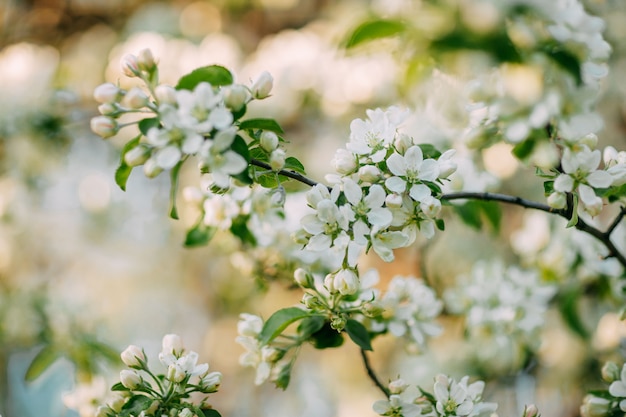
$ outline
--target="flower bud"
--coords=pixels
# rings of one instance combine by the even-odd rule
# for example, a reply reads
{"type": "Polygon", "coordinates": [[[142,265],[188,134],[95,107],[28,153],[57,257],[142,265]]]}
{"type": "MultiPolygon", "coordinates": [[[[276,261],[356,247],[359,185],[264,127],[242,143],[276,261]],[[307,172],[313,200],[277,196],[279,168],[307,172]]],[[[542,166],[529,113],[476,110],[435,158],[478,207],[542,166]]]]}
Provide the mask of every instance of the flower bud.
{"type": "Polygon", "coordinates": [[[331,162],[337,172],[342,175],[346,175],[350,174],[356,170],[357,166],[355,157],[351,152],[346,149],[340,148],[335,153],[334,157],[331,162]]]}
{"type": "Polygon", "coordinates": [[[538,409],[535,404],[531,404],[524,407],[523,417],[540,417],[540,415],[538,409]]]}
{"type": "Polygon", "coordinates": [[[262,330],[264,324],[262,319],[258,316],[245,313],[240,314],[240,319],[237,325],[238,334],[244,336],[256,338],[262,330]]]}
{"type": "Polygon", "coordinates": [[[127,388],[132,390],[137,388],[141,384],[142,380],[139,374],[134,371],[130,370],[122,370],[120,373],[120,380],[123,386],[127,388]]]}
{"type": "Polygon", "coordinates": [[[334,282],[335,274],[330,273],[325,276],[324,281],[324,286],[329,292],[329,293],[333,294],[338,292],[334,285],[334,282]]]}
{"type": "Polygon", "coordinates": [[[366,165],[359,168],[358,173],[359,179],[364,182],[369,183],[375,183],[383,176],[379,168],[373,165],[366,165]]]}
{"type": "Polygon", "coordinates": [[[360,288],[360,281],[358,276],[353,270],[349,269],[342,269],[336,273],[334,277],[334,281],[333,285],[336,290],[343,295],[351,295],[356,293],[360,288]]]}
{"type": "Polygon", "coordinates": [[[103,138],[107,138],[113,136],[119,132],[119,126],[116,120],[106,116],[97,116],[92,118],[90,124],[92,131],[103,138]]]}
{"type": "Polygon", "coordinates": [[[143,363],[145,363],[146,359],[145,355],[142,349],[135,345],[129,345],[120,355],[123,362],[126,366],[133,368],[141,368],[143,363]]]}
{"type": "Polygon", "coordinates": [[[314,282],[312,275],[302,268],[297,268],[294,272],[294,278],[297,284],[303,288],[308,289],[313,288],[314,282]]]}
{"type": "Polygon", "coordinates": [[[149,178],[154,178],[160,174],[160,173],[164,171],[162,170],[164,169],[159,166],[154,158],[148,158],[150,159],[146,160],[143,166],[144,175],[149,178]]]}
{"type": "Polygon", "coordinates": [[[265,70],[253,84],[251,88],[252,94],[254,98],[259,99],[263,99],[269,96],[273,86],[273,77],[265,70]]]}
{"type": "Polygon", "coordinates": [[[175,363],[173,363],[168,366],[167,373],[167,379],[173,382],[180,382],[184,380],[186,376],[186,372],[179,366],[175,363]]]}
{"type": "Polygon", "coordinates": [[[272,205],[272,206],[277,207],[285,207],[284,206],[286,199],[286,192],[285,188],[281,185],[275,189],[270,192],[270,201],[272,205]]]}
{"type": "Polygon", "coordinates": [[[594,217],[600,214],[604,206],[602,199],[603,198],[597,197],[596,197],[590,202],[585,202],[583,207],[584,211],[590,215],[592,217],[594,217]]]}
{"type": "Polygon", "coordinates": [[[194,413],[188,408],[184,408],[178,415],[178,417],[193,417],[194,415],[194,413]]]}
{"type": "Polygon", "coordinates": [[[117,117],[121,113],[120,110],[119,106],[115,103],[103,103],[98,106],[98,110],[101,115],[108,116],[113,118],[117,117]]]}
{"type": "Polygon", "coordinates": [[[371,318],[377,317],[382,315],[382,314],[385,310],[383,306],[378,302],[376,301],[370,301],[372,302],[367,302],[363,304],[361,308],[364,315],[371,318]]]}
{"type": "Polygon", "coordinates": [[[311,235],[303,229],[300,229],[291,235],[292,239],[296,244],[301,245],[306,245],[309,241],[309,239],[311,235]]]}
{"type": "Polygon", "coordinates": [[[566,197],[565,193],[558,192],[554,192],[548,196],[547,201],[548,205],[553,208],[560,209],[564,208],[566,205],[566,197]]]}
{"type": "Polygon", "coordinates": [[[259,140],[261,148],[263,148],[266,152],[270,152],[274,151],[277,147],[279,142],[278,136],[274,132],[270,131],[263,131],[259,140]]]}
{"type": "Polygon", "coordinates": [[[278,171],[284,168],[286,159],[286,155],[284,150],[280,149],[275,149],[275,150],[271,152],[269,163],[273,171],[278,171]]]}
{"type": "Polygon", "coordinates": [[[211,372],[204,376],[201,380],[200,385],[202,388],[203,392],[208,393],[212,393],[217,391],[221,383],[222,378],[222,374],[219,372],[211,372]]]}
{"type": "Polygon", "coordinates": [[[451,174],[455,172],[457,168],[457,163],[451,160],[457,150],[452,149],[446,151],[441,155],[437,161],[439,168],[439,178],[448,178],[451,174]]]}
{"type": "Polygon", "coordinates": [[[320,300],[317,296],[314,295],[309,293],[305,293],[302,298],[302,304],[306,307],[313,310],[322,306],[322,304],[320,300]]]}
{"type": "Polygon", "coordinates": [[[138,59],[135,55],[127,54],[122,59],[121,64],[122,70],[126,76],[131,77],[136,77],[140,75],[140,69],[138,59]]]}
{"type": "Polygon", "coordinates": [[[148,97],[144,91],[137,87],[133,87],[132,89],[127,92],[124,98],[124,103],[128,108],[133,109],[140,109],[144,107],[148,104],[148,97]]]}
{"type": "Polygon", "coordinates": [[[138,54],[137,58],[137,62],[140,69],[145,71],[150,72],[156,68],[156,62],[152,53],[150,49],[146,48],[141,50],[138,54]]]}
{"type": "Polygon", "coordinates": [[[603,398],[597,397],[593,395],[587,395],[584,399],[582,404],[580,408],[580,413],[582,417],[602,417],[607,416],[610,409],[610,405],[611,401],[603,398]]]}
{"type": "Polygon", "coordinates": [[[413,146],[413,139],[409,136],[403,133],[399,133],[394,141],[394,145],[399,154],[403,154],[407,151],[406,150],[413,146]]]}
{"type": "Polygon", "coordinates": [[[160,404],[160,401],[158,400],[154,400],[147,409],[144,410],[146,415],[153,415],[157,410],[160,404]]]}
{"type": "Polygon", "coordinates": [[[122,396],[124,395],[117,394],[107,403],[108,407],[114,412],[119,414],[122,409],[122,408],[126,402],[126,397],[122,396]]]}
{"type": "Polygon", "coordinates": [[[223,88],[224,96],[224,102],[227,107],[234,111],[238,111],[250,100],[249,93],[246,87],[236,84],[231,86],[223,88]]]}
{"type": "Polygon", "coordinates": [[[109,407],[105,406],[98,406],[95,413],[95,417],[108,417],[109,413],[108,412],[110,411],[109,407]]]}
{"type": "Polygon", "coordinates": [[[144,144],[140,144],[135,147],[131,149],[124,154],[124,161],[127,165],[131,167],[138,166],[143,164],[150,158],[151,154],[151,148],[144,144]]]}
{"type": "Polygon", "coordinates": [[[115,85],[111,83],[105,83],[98,86],[94,91],[94,99],[98,102],[103,104],[106,103],[116,103],[121,96],[121,92],[120,88],[115,85]]]}
{"type": "Polygon", "coordinates": [[[331,324],[331,327],[339,332],[343,330],[344,329],[347,322],[347,319],[344,317],[334,317],[331,321],[330,326],[331,324]]]}
{"type": "Polygon", "coordinates": [[[605,363],[601,371],[602,378],[605,382],[610,383],[620,379],[620,370],[617,364],[613,362],[609,361],[610,362],[605,363]]]}
{"type": "Polygon", "coordinates": [[[162,353],[167,354],[172,354],[176,356],[180,356],[183,353],[184,349],[183,345],[182,340],[179,335],[173,334],[166,334],[162,340],[162,353]]]}
{"type": "Polygon", "coordinates": [[[173,105],[177,103],[177,98],[176,91],[173,87],[163,84],[159,84],[155,89],[155,97],[159,104],[168,104],[173,105]]]}
{"type": "Polygon", "coordinates": [[[391,381],[388,386],[389,390],[391,394],[400,394],[403,392],[408,388],[409,384],[408,384],[402,379],[396,379],[398,380],[391,381]]]}
{"type": "Polygon", "coordinates": [[[388,208],[398,208],[402,207],[403,200],[401,195],[393,193],[394,194],[388,194],[386,198],[385,199],[385,203],[388,208]]]}

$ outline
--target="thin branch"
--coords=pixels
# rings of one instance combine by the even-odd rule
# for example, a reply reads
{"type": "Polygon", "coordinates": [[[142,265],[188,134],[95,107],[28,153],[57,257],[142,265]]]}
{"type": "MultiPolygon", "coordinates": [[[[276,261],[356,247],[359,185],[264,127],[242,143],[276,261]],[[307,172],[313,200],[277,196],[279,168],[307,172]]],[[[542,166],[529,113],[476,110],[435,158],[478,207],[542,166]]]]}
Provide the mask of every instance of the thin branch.
{"type": "MultiPolygon", "coordinates": [[[[313,187],[317,185],[318,183],[294,171],[283,170],[279,170],[277,173],[282,176],[284,176],[295,180],[310,186],[313,187]]],[[[260,161],[256,159],[251,159],[249,164],[271,171],[273,171],[272,167],[268,164],[264,162],[260,161]]]]}
{"type": "MultiPolygon", "coordinates": [[[[441,197],[442,200],[469,199],[489,201],[497,201],[542,211],[558,215],[570,221],[572,215],[571,210],[561,209],[556,209],[546,205],[518,197],[494,193],[462,192],[457,193],[447,194],[441,197]]],[[[616,226],[626,214],[626,209],[622,207],[622,210],[606,232],[604,232],[588,224],[583,220],[579,218],[575,228],[591,235],[603,243],[609,251],[609,257],[615,257],[626,269],[626,258],[613,243],[610,239],[610,235],[616,226]]]]}
{"type": "Polygon", "coordinates": [[[612,223],[608,228],[606,232],[606,234],[610,235],[615,229],[621,221],[626,215],[626,207],[622,206],[619,213],[618,214],[612,223]]]}
{"type": "Polygon", "coordinates": [[[379,390],[381,390],[386,397],[389,398],[391,394],[388,388],[383,385],[378,378],[376,374],[373,370],[371,366],[365,350],[360,349],[361,354],[365,368],[369,377],[374,383],[379,390]]]}

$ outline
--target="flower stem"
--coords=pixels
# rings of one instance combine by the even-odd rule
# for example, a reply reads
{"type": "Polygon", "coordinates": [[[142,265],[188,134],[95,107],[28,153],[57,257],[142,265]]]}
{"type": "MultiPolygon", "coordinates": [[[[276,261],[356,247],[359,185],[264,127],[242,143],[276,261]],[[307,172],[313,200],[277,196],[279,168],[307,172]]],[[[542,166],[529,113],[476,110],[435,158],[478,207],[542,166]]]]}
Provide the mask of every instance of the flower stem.
{"type": "Polygon", "coordinates": [[[391,394],[388,388],[383,385],[378,378],[376,374],[372,368],[368,358],[365,350],[360,349],[361,356],[363,360],[363,363],[366,369],[368,377],[372,380],[377,388],[388,398],[389,398],[391,394]]]}

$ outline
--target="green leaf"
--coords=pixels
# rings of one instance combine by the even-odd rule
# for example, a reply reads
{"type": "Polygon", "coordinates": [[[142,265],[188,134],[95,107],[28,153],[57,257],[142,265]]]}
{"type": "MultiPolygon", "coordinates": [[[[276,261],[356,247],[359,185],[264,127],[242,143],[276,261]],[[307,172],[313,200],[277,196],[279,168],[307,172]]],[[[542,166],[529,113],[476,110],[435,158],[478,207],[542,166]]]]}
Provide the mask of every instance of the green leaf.
{"type": "Polygon", "coordinates": [[[547,196],[548,196],[553,193],[554,189],[554,180],[549,180],[551,181],[546,181],[543,183],[544,191],[544,195],[547,196]]]}
{"type": "Polygon", "coordinates": [[[499,232],[501,223],[502,213],[501,206],[497,202],[489,201],[479,201],[478,203],[481,208],[482,212],[484,216],[489,222],[493,228],[494,232],[499,232]]]}
{"type": "Polygon", "coordinates": [[[57,360],[61,355],[61,354],[55,346],[51,345],[46,345],[40,350],[32,361],[27,370],[25,375],[25,379],[27,382],[31,382],[37,378],[57,360]]]}
{"type": "Polygon", "coordinates": [[[176,88],[178,90],[184,89],[189,90],[194,90],[197,85],[203,82],[207,82],[213,86],[224,86],[233,84],[234,79],[229,70],[221,66],[215,65],[201,67],[194,70],[190,73],[180,78],[176,88]]]}
{"type": "Polygon", "coordinates": [[[342,345],[344,341],[343,335],[331,327],[329,322],[325,322],[323,327],[319,330],[311,335],[311,342],[316,349],[320,349],[333,348],[338,347],[342,345]]]}
{"type": "Polygon", "coordinates": [[[279,182],[275,173],[266,173],[257,176],[256,181],[258,184],[265,188],[273,189],[277,187],[279,183],[279,182]]]}
{"type": "Polygon", "coordinates": [[[185,247],[190,248],[195,247],[206,246],[210,241],[215,234],[217,229],[206,225],[202,221],[186,232],[187,233],[184,244],[185,247]]]}
{"type": "Polygon", "coordinates": [[[606,197],[611,204],[621,198],[626,196],[626,184],[622,184],[621,186],[612,187],[601,192],[600,191],[600,195],[606,197]]]}
{"type": "Polygon", "coordinates": [[[155,118],[150,118],[142,119],[138,124],[138,126],[140,131],[143,135],[147,135],[148,132],[151,128],[156,127],[158,128],[160,125],[160,121],[158,117],[153,117],[155,118]]]}
{"type": "Polygon", "coordinates": [[[578,301],[582,294],[581,289],[576,287],[573,287],[566,289],[557,297],[558,307],[561,314],[565,322],[572,331],[583,339],[588,340],[590,334],[581,319],[578,309],[578,301]]]}
{"type": "Polygon", "coordinates": [[[280,389],[284,390],[288,387],[290,380],[293,361],[286,366],[281,367],[280,371],[277,377],[274,382],[275,386],[280,389]]]}
{"type": "Polygon", "coordinates": [[[308,339],[312,335],[318,331],[323,327],[325,323],[325,319],[320,316],[312,316],[303,319],[299,325],[297,331],[300,337],[304,339],[308,339]]]}
{"type": "Polygon", "coordinates": [[[221,417],[221,415],[217,410],[213,409],[202,409],[201,411],[204,417],[221,417]]]}
{"type": "Polygon", "coordinates": [[[249,215],[241,215],[236,217],[232,220],[232,224],[230,230],[232,234],[238,237],[243,244],[249,244],[253,246],[257,246],[257,241],[255,236],[249,229],[247,223],[250,217],[249,215]]]}
{"type": "Polygon", "coordinates": [[[501,31],[496,33],[489,33],[485,35],[472,32],[457,25],[455,29],[432,41],[430,45],[431,49],[435,52],[454,52],[462,50],[474,50],[483,51],[490,54],[500,62],[521,62],[521,57],[515,46],[505,31],[501,31]]]}
{"type": "Polygon", "coordinates": [[[443,231],[445,230],[445,223],[443,219],[439,218],[437,219],[435,219],[435,223],[438,230],[443,231]]]}
{"type": "Polygon", "coordinates": [[[276,311],[265,323],[260,333],[258,338],[261,344],[265,345],[272,341],[275,338],[292,323],[310,316],[310,312],[304,310],[296,307],[289,307],[291,308],[286,308],[276,311]]]}
{"type": "Polygon", "coordinates": [[[345,44],[346,49],[352,48],[363,43],[378,39],[395,36],[405,31],[406,29],[406,24],[397,20],[381,19],[379,20],[373,20],[365,22],[358,26],[351,34],[345,44]]]}
{"type": "Polygon", "coordinates": [[[482,229],[484,218],[492,225],[494,231],[499,232],[502,214],[500,206],[495,202],[487,201],[471,200],[460,206],[453,206],[454,211],[458,214],[462,221],[467,225],[478,230],[482,229]]]}
{"type": "Polygon", "coordinates": [[[118,382],[112,386],[110,390],[113,391],[131,391],[120,382],[118,382]]]}
{"type": "Polygon", "coordinates": [[[474,201],[470,201],[462,205],[454,206],[453,205],[453,209],[465,224],[475,229],[479,230],[482,226],[482,220],[480,214],[480,208],[476,205],[474,201]]]}
{"type": "Polygon", "coordinates": [[[287,157],[285,161],[285,164],[284,169],[292,171],[294,171],[301,174],[306,175],[305,169],[303,165],[299,160],[294,157],[287,157]]]}
{"type": "Polygon", "coordinates": [[[555,43],[548,43],[541,46],[540,49],[562,69],[571,74],[574,78],[578,86],[582,85],[581,62],[574,54],[564,49],[561,44],[555,43]]]}
{"type": "Polygon", "coordinates": [[[169,216],[173,219],[179,220],[176,202],[179,180],[179,176],[180,170],[184,162],[185,161],[181,160],[172,169],[170,173],[171,184],[170,189],[170,193],[169,206],[170,204],[169,216]]]}
{"type": "Polygon", "coordinates": [[[371,339],[369,334],[367,330],[363,324],[353,319],[349,319],[346,323],[345,330],[353,342],[358,345],[361,349],[370,351],[373,350],[371,344],[371,339]]]}
{"type": "Polygon", "coordinates": [[[117,349],[115,349],[110,346],[95,339],[91,337],[84,341],[85,348],[89,350],[94,357],[99,357],[107,361],[112,364],[121,364],[121,360],[120,355],[117,349]]]}
{"type": "Polygon", "coordinates": [[[283,130],[276,120],[272,119],[262,118],[256,118],[245,120],[240,122],[239,127],[240,130],[262,130],[271,131],[277,134],[282,134],[285,132],[283,130]]]}
{"type": "Polygon", "coordinates": [[[523,160],[529,156],[530,156],[537,142],[534,138],[529,138],[517,144],[512,150],[513,155],[517,157],[518,159],[523,160]]]}
{"type": "Polygon", "coordinates": [[[437,159],[441,156],[441,152],[437,149],[431,144],[421,144],[417,145],[421,148],[423,154],[423,158],[426,159],[437,159]]]}
{"type": "Polygon", "coordinates": [[[139,415],[143,411],[150,407],[153,401],[152,399],[146,396],[142,395],[133,395],[122,407],[122,411],[119,415],[123,417],[133,415],[139,415]]]}
{"type": "Polygon", "coordinates": [[[120,156],[120,164],[116,170],[115,175],[115,181],[122,191],[126,191],[126,184],[131,172],[133,168],[127,165],[124,159],[126,153],[132,149],[139,145],[141,137],[140,135],[126,143],[122,149],[120,156]]]}

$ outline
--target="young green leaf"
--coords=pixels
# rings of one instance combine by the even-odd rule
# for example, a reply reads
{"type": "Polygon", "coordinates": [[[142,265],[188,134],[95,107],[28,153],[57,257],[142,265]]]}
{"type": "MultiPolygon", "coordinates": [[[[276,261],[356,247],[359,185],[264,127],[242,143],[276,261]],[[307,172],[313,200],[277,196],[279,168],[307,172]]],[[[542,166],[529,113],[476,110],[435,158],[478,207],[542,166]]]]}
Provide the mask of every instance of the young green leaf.
{"type": "Polygon", "coordinates": [[[259,335],[259,340],[262,345],[268,344],[270,342],[292,323],[310,316],[310,312],[304,310],[296,307],[289,307],[291,308],[286,308],[276,311],[265,323],[259,335]]]}
{"type": "Polygon", "coordinates": [[[239,238],[243,244],[249,244],[253,246],[257,246],[257,241],[255,236],[249,229],[247,223],[250,217],[249,215],[241,215],[236,217],[232,220],[232,224],[230,228],[231,233],[239,238]]]}
{"type": "Polygon", "coordinates": [[[300,337],[304,339],[308,339],[312,335],[317,332],[323,327],[325,323],[325,319],[320,316],[312,316],[303,319],[299,325],[297,331],[300,337]]]}
{"type": "Polygon", "coordinates": [[[353,319],[349,319],[346,323],[345,329],[351,340],[356,344],[362,349],[371,351],[372,349],[370,336],[367,330],[363,324],[353,319]]]}
{"type": "Polygon", "coordinates": [[[40,350],[32,361],[27,370],[25,375],[25,379],[27,382],[31,382],[37,378],[57,360],[61,355],[61,354],[55,346],[51,345],[46,345],[40,350]]]}
{"type": "Polygon", "coordinates": [[[316,332],[312,334],[310,339],[313,346],[317,349],[335,348],[342,345],[344,341],[343,335],[331,327],[329,322],[325,322],[322,328],[316,332]]]}
{"type": "Polygon", "coordinates": [[[282,134],[285,132],[283,130],[276,120],[273,119],[259,118],[245,120],[240,122],[239,127],[240,130],[262,130],[271,131],[277,134],[282,134]]]}
{"type": "Polygon", "coordinates": [[[423,154],[423,158],[426,159],[430,158],[432,159],[436,159],[440,157],[441,156],[441,152],[431,144],[421,144],[417,145],[421,148],[423,154]]]}
{"type": "Polygon", "coordinates": [[[115,179],[116,183],[122,191],[126,191],[126,184],[131,172],[132,172],[133,167],[128,166],[125,161],[125,154],[138,145],[141,138],[140,135],[126,143],[122,149],[120,156],[120,164],[116,170],[115,175],[115,179]]]}
{"type": "Polygon", "coordinates": [[[143,135],[147,135],[148,131],[152,128],[155,127],[159,127],[160,123],[160,119],[156,117],[152,118],[150,118],[142,119],[138,124],[138,126],[140,131],[143,135]]]}
{"type": "Polygon", "coordinates": [[[224,86],[233,84],[234,79],[229,70],[221,66],[215,65],[201,67],[194,70],[190,73],[180,78],[176,88],[178,90],[184,89],[189,90],[194,90],[197,85],[203,82],[207,82],[213,86],[224,86]]]}
{"type": "Polygon", "coordinates": [[[221,417],[221,415],[217,410],[213,409],[203,409],[201,410],[203,417],[221,417]]]}
{"type": "Polygon", "coordinates": [[[139,415],[143,411],[150,407],[153,401],[152,399],[146,396],[142,395],[134,395],[128,399],[128,400],[122,407],[122,411],[119,416],[139,415]]]}
{"type": "Polygon", "coordinates": [[[299,160],[294,157],[287,157],[285,161],[285,164],[284,169],[286,170],[293,171],[299,173],[303,175],[306,175],[305,169],[303,165],[299,160]]]}
{"type": "Polygon", "coordinates": [[[179,176],[180,170],[184,162],[185,161],[181,160],[172,169],[170,175],[171,180],[170,193],[170,197],[169,201],[170,207],[169,214],[172,219],[178,220],[179,218],[177,210],[176,200],[177,196],[179,180],[179,176]]]}
{"type": "Polygon", "coordinates": [[[206,246],[210,241],[215,234],[217,229],[206,225],[202,221],[194,226],[194,227],[187,231],[186,238],[184,244],[185,247],[190,248],[195,247],[206,246]]]}
{"type": "Polygon", "coordinates": [[[112,386],[110,390],[113,391],[130,391],[130,389],[124,386],[121,382],[118,382],[112,386]]]}
{"type": "Polygon", "coordinates": [[[380,19],[365,22],[358,26],[351,34],[345,44],[346,49],[352,48],[363,43],[378,39],[395,36],[405,31],[407,27],[404,22],[396,20],[380,19]]]}

